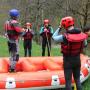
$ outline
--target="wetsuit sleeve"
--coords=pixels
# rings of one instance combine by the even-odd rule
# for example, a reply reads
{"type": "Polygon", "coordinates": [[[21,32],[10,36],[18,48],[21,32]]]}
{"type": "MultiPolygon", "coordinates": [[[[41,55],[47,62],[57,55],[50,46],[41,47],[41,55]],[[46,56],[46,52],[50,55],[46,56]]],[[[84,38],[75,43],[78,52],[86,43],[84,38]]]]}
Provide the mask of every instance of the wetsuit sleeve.
{"type": "Polygon", "coordinates": [[[33,30],[32,29],[31,33],[33,36],[35,34],[33,30]]]}
{"type": "Polygon", "coordinates": [[[53,34],[54,32],[54,31],[52,27],[50,27],[50,33],[53,34]]]}
{"type": "Polygon", "coordinates": [[[5,22],[4,27],[5,33],[7,33],[8,26],[7,22],[5,22]]]}
{"type": "Polygon", "coordinates": [[[57,42],[63,42],[64,40],[63,39],[63,35],[59,34],[60,30],[60,28],[58,28],[54,33],[52,37],[54,41],[55,40],[57,42]]]}
{"type": "Polygon", "coordinates": [[[87,47],[87,43],[88,44],[86,39],[84,42],[84,47],[87,47]]]}
{"type": "Polygon", "coordinates": [[[42,34],[44,30],[43,29],[45,28],[41,27],[39,34],[42,35],[42,34]]]}
{"type": "Polygon", "coordinates": [[[32,30],[31,30],[31,35],[32,39],[34,35],[34,31],[32,30]]]}
{"type": "Polygon", "coordinates": [[[7,30],[7,23],[5,22],[4,27],[5,33],[7,30]]]}
{"type": "Polygon", "coordinates": [[[4,33],[5,37],[8,37],[7,32],[8,27],[7,20],[4,25],[4,31],[5,29],[4,33]]]}

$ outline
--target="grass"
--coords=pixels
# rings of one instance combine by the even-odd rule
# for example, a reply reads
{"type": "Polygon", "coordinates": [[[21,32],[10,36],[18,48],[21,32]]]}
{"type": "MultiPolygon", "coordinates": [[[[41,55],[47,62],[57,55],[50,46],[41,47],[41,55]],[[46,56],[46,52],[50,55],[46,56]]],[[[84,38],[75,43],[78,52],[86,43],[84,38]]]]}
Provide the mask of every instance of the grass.
{"type": "MultiPolygon", "coordinates": [[[[5,57],[9,56],[8,49],[7,42],[6,38],[4,38],[0,37],[0,57],[5,57]]],[[[33,42],[32,47],[32,56],[41,56],[41,46],[36,44],[37,43],[33,42]]],[[[52,48],[52,52],[51,55],[54,56],[56,55],[57,56],[61,55],[60,54],[60,49],[56,48],[52,48]]],[[[20,56],[24,56],[23,42],[20,40],[19,44],[20,48],[20,51],[19,49],[20,56]]],[[[46,54],[47,56],[47,51],[46,54]]]]}
{"type": "MultiPolygon", "coordinates": [[[[7,41],[5,38],[0,37],[0,57],[5,57],[9,56],[8,52],[7,41]]],[[[36,44],[37,43],[33,42],[32,47],[32,56],[41,56],[41,46],[36,44]]],[[[83,90],[90,90],[90,77],[81,85],[83,86],[83,90]]],[[[60,50],[59,48],[55,48],[58,46],[56,46],[52,48],[52,52],[51,55],[53,56],[57,56],[61,55],[60,50]]],[[[20,53],[19,51],[20,55],[20,56],[24,56],[23,43],[24,42],[20,41],[20,53]]],[[[46,54],[47,54],[47,53],[46,52],[46,54]]]]}

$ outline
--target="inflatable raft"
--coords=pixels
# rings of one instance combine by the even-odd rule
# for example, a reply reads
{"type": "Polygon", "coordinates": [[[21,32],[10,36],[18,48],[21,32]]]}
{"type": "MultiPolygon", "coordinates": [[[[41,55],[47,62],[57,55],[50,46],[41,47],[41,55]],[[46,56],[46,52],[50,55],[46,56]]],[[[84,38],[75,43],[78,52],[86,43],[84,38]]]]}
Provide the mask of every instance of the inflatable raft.
{"type": "MultiPolygon", "coordinates": [[[[63,69],[63,58],[61,57],[26,57],[28,58],[22,57],[17,64],[16,67],[17,72],[15,73],[9,73],[8,70],[9,66],[9,62],[8,58],[0,58],[0,89],[3,90],[1,89],[6,89],[11,90],[9,89],[22,90],[20,89],[26,90],[30,90],[37,89],[35,90],[46,89],[58,88],[61,87],[61,88],[65,87],[65,81],[63,69]]],[[[88,56],[82,55],[81,56],[81,74],[80,78],[81,82],[84,82],[88,77],[90,73],[90,62],[88,56]]],[[[72,78],[72,84],[74,83],[73,76],[72,78]]]]}

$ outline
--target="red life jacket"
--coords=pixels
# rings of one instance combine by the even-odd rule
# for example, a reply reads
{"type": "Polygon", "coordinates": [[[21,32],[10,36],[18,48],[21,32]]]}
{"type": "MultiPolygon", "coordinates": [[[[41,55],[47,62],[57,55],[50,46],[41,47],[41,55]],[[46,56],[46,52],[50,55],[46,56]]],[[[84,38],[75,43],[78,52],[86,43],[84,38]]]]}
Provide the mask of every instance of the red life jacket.
{"type": "MultiPolygon", "coordinates": [[[[48,32],[44,32],[42,35],[43,38],[45,39],[46,38],[50,39],[52,35],[51,32],[50,28],[46,29],[48,30],[48,32]]],[[[43,28],[43,32],[44,30],[46,28],[43,28]]]]}
{"type": "Polygon", "coordinates": [[[78,55],[83,51],[84,45],[84,41],[87,37],[86,34],[82,33],[76,34],[65,33],[67,34],[64,34],[65,39],[66,37],[67,43],[63,43],[65,42],[61,43],[61,45],[62,53],[67,56],[70,55],[70,56],[74,56],[78,55]]]}
{"type": "Polygon", "coordinates": [[[24,40],[28,40],[26,39],[32,40],[33,35],[32,32],[28,30],[23,37],[24,37],[24,40]]]}
{"type": "Polygon", "coordinates": [[[11,21],[6,21],[5,26],[5,31],[6,31],[9,38],[14,39],[18,39],[20,33],[22,28],[18,26],[19,23],[15,20],[9,20],[11,21]]]}

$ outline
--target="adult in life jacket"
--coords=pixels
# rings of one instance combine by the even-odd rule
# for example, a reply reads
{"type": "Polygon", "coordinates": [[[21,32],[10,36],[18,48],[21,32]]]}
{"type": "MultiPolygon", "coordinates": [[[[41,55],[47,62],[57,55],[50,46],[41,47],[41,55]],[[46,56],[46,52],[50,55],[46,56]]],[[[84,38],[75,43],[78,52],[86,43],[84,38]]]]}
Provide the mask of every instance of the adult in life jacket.
{"type": "Polygon", "coordinates": [[[88,36],[87,41],[87,45],[85,49],[84,48],[84,53],[88,55],[89,56],[90,56],[90,52],[89,54],[90,48],[90,26],[87,26],[83,27],[83,32],[88,36]]]}
{"type": "Polygon", "coordinates": [[[9,71],[12,72],[16,71],[15,68],[16,64],[19,59],[19,51],[18,53],[19,49],[19,39],[20,35],[24,33],[25,30],[22,28],[21,27],[18,21],[19,11],[16,9],[11,9],[9,12],[10,19],[8,19],[5,23],[5,34],[7,38],[8,42],[8,46],[10,55],[10,66],[9,71]]]}
{"type": "Polygon", "coordinates": [[[48,55],[49,56],[50,56],[51,46],[51,40],[53,33],[53,28],[52,28],[50,24],[49,26],[49,20],[47,19],[44,20],[44,24],[41,28],[40,31],[40,35],[42,38],[42,56],[45,56],[45,49],[47,45],[48,55]]]}
{"type": "Polygon", "coordinates": [[[77,90],[82,90],[81,84],[80,81],[80,71],[81,65],[80,58],[80,54],[82,51],[84,47],[85,43],[85,39],[87,38],[86,34],[82,33],[79,29],[75,28],[74,27],[74,21],[73,17],[69,16],[62,18],[62,20],[61,20],[59,28],[56,30],[52,37],[53,37],[54,40],[61,43],[61,49],[63,56],[63,61],[64,73],[66,84],[66,90],[72,90],[71,84],[72,78],[72,73],[76,84],[76,86],[77,90]],[[62,27],[67,31],[63,34],[64,35],[60,34],[61,29],[62,30],[62,27]]]}
{"type": "Polygon", "coordinates": [[[23,46],[24,44],[24,56],[26,57],[27,56],[31,56],[32,43],[32,40],[34,33],[32,29],[32,24],[28,22],[27,22],[25,26],[25,30],[26,32],[23,37],[24,39],[23,46]]]}

